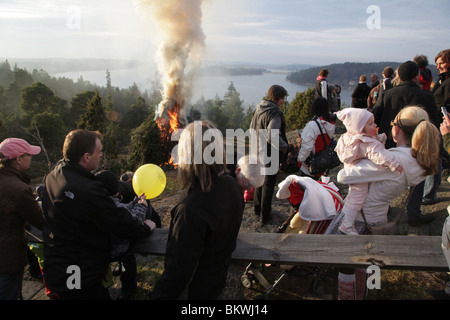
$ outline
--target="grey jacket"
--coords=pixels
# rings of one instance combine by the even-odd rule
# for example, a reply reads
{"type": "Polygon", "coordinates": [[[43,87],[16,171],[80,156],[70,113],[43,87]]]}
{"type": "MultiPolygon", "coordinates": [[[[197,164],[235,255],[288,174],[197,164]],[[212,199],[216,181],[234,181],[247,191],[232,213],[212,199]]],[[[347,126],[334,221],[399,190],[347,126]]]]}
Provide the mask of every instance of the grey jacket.
{"type": "MultiPolygon", "coordinates": [[[[285,133],[286,127],[285,121],[284,114],[274,102],[267,100],[262,100],[255,110],[250,126],[250,128],[255,130],[259,133],[259,129],[266,129],[269,131],[272,129],[279,129],[279,149],[280,153],[285,153],[288,148],[288,143],[287,138],[285,133]]],[[[270,133],[268,133],[268,143],[272,143],[270,133]]]]}

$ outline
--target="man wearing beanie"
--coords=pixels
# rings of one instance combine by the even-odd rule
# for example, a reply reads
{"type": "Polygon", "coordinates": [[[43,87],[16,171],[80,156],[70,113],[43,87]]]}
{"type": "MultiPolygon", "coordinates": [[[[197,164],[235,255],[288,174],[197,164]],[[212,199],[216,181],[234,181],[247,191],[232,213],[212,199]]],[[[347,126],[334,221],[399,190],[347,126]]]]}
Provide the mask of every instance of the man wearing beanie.
{"type": "Polygon", "coordinates": [[[386,144],[386,148],[391,148],[395,146],[395,144],[391,136],[391,128],[390,123],[396,116],[400,110],[407,106],[416,105],[423,107],[428,113],[431,121],[437,125],[439,122],[439,114],[432,94],[421,89],[418,84],[419,68],[417,64],[412,61],[407,61],[400,65],[398,69],[398,74],[401,81],[399,85],[383,93],[382,99],[378,99],[373,110],[376,124],[380,127],[379,133],[385,133],[388,137],[386,144]]]}

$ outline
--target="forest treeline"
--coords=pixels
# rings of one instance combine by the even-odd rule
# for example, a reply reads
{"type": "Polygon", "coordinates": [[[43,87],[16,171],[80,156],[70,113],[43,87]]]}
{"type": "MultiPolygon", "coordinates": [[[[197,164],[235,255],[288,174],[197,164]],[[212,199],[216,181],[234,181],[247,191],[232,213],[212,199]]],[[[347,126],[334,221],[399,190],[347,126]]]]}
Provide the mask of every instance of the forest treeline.
{"type": "MultiPolygon", "coordinates": [[[[370,75],[374,73],[378,75],[380,80],[382,77],[382,72],[385,67],[390,66],[395,70],[402,63],[396,62],[382,62],[364,63],[348,62],[344,63],[313,67],[288,74],[286,79],[292,83],[304,85],[307,84],[314,84],[321,69],[327,68],[329,71],[328,82],[332,84],[338,84],[344,87],[350,87],[354,86],[354,83],[358,83],[360,75],[366,75],[370,85],[370,75]],[[353,86],[348,84],[353,81],[353,86]]],[[[431,70],[434,79],[438,79],[438,73],[435,67],[431,65],[427,67],[431,70]]]]}
{"type": "MultiPolygon", "coordinates": [[[[134,170],[144,163],[160,164],[166,161],[163,157],[163,146],[159,138],[160,134],[155,118],[155,110],[162,98],[158,75],[151,82],[150,88],[143,90],[134,84],[127,88],[118,88],[111,85],[111,73],[105,70],[106,86],[99,86],[85,80],[81,77],[75,81],[64,77],[52,77],[46,71],[34,69],[30,72],[17,66],[11,66],[7,60],[0,64],[0,141],[8,137],[20,137],[43,147],[43,152],[34,158],[36,167],[30,171],[33,176],[41,176],[62,157],[62,146],[66,134],[73,129],[80,128],[100,131],[104,137],[103,142],[104,159],[100,169],[108,169],[118,173],[128,170],[134,170]]],[[[216,96],[213,100],[201,98],[187,107],[188,121],[207,119],[211,121],[225,134],[226,129],[248,129],[256,106],[245,104],[231,81],[223,97],[216,96]]],[[[301,93],[296,93],[292,101],[282,107],[286,117],[287,129],[292,130],[303,127],[309,119],[309,108],[314,92],[310,89],[301,93]]]]}

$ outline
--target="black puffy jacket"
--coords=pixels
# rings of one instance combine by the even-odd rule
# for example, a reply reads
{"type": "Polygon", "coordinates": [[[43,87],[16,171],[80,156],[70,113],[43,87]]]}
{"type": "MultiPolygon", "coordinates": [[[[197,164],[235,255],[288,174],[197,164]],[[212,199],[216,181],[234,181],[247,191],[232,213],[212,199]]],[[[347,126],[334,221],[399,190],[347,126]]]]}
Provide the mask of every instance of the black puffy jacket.
{"type": "Polygon", "coordinates": [[[81,166],[61,160],[45,178],[44,182],[45,186],[43,197],[44,224],[43,233],[45,243],[44,254],[44,272],[46,284],[52,291],[59,293],[68,291],[66,280],[73,273],[68,271],[68,267],[74,265],[80,267],[81,281],[81,287],[99,286],[107,270],[109,263],[110,237],[111,233],[119,237],[131,239],[148,236],[151,228],[130,215],[126,209],[117,207],[107,193],[101,182],[90,172],[81,166]]]}
{"type": "Polygon", "coordinates": [[[396,145],[392,139],[390,122],[394,120],[400,110],[407,106],[416,105],[423,107],[427,112],[431,122],[438,126],[439,122],[439,116],[435,101],[432,93],[426,91],[421,89],[418,84],[413,81],[402,81],[399,85],[384,92],[382,98],[377,100],[373,110],[375,122],[379,127],[379,133],[385,133],[388,137],[386,144],[386,148],[391,148],[396,145]]]}

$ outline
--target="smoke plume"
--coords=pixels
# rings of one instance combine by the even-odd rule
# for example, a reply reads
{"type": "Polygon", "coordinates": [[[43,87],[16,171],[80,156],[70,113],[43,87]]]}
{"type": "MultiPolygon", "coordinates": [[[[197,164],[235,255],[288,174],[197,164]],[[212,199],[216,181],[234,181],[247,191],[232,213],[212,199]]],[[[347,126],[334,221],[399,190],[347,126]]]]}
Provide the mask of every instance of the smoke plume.
{"type": "Polygon", "coordinates": [[[163,89],[163,99],[158,108],[158,112],[157,116],[162,117],[167,109],[172,109],[175,104],[183,106],[185,102],[188,102],[191,96],[191,83],[196,70],[200,64],[203,56],[205,45],[205,36],[202,29],[202,15],[201,4],[206,0],[140,0],[141,8],[155,21],[159,31],[158,40],[160,45],[157,57],[158,68],[163,77],[162,81],[163,89]]]}

